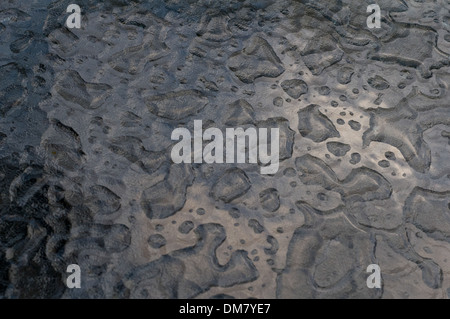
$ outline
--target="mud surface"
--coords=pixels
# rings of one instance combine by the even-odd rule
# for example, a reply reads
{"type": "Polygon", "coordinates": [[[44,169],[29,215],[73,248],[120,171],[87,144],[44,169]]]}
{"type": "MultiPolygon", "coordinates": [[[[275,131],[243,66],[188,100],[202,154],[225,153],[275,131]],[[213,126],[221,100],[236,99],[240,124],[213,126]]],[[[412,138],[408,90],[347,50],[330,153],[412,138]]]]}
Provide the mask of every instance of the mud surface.
{"type": "Polygon", "coordinates": [[[371,1],[253,0],[75,1],[82,9],[81,29],[66,29],[67,6],[75,0],[6,1],[0,2],[0,298],[449,298],[450,292],[450,2],[446,0],[377,1],[382,9],[382,29],[367,29],[366,10],[371,1]],[[203,127],[278,127],[280,131],[280,167],[276,175],[261,175],[258,164],[173,164],[171,132],[179,126],[193,130],[194,120],[203,120],[203,127]],[[82,289],[66,288],[67,265],[78,264],[82,271],[82,289]],[[382,273],[382,289],[368,289],[366,267],[378,263],[382,273]]]}

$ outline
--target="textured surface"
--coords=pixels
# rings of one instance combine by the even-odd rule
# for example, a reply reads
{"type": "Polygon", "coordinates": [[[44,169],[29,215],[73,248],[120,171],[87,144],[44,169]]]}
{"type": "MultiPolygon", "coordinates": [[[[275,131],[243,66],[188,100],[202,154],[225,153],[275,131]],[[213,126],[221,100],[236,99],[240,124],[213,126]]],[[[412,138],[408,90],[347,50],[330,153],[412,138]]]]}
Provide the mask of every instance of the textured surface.
{"type": "Polygon", "coordinates": [[[235,0],[75,1],[82,9],[81,29],[66,29],[66,7],[75,0],[9,1],[0,2],[0,298],[216,298],[449,298],[450,287],[450,2],[446,0],[377,1],[382,9],[382,28],[370,30],[366,25],[368,1],[344,0],[235,0]],[[170,133],[179,126],[193,130],[194,120],[202,120],[204,127],[278,127],[280,131],[280,170],[274,175],[261,175],[257,164],[173,164],[170,155],[173,144],[170,133]],[[66,266],[75,263],[82,269],[82,289],[66,288],[66,266]],[[379,264],[382,272],[382,289],[367,289],[367,265],[379,264]]]}

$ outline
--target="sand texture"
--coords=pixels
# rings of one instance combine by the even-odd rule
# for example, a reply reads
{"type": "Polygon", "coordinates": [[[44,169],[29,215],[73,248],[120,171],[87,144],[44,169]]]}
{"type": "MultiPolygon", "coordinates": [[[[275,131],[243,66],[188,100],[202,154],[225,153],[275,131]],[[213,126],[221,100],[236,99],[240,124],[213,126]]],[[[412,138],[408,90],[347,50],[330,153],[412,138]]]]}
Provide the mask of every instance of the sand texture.
{"type": "Polygon", "coordinates": [[[450,0],[378,0],[382,13],[381,29],[369,29],[366,24],[368,0],[176,0],[32,1],[6,0],[0,2],[0,298],[450,298],[450,0]],[[195,120],[202,120],[204,128],[280,128],[279,171],[272,175],[260,174],[261,164],[174,164],[171,158],[171,131],[182,126],[193,132],[195,120]],[[77,263],[83,272],[81,289],[66,288],[66,267],[77,263]],[[81,29],[66,28],[68,4],[77,3],[82,9],[81,29]],[[366,284],[369,264],[381,266],[382,289],[369,289],[366,284]]]}

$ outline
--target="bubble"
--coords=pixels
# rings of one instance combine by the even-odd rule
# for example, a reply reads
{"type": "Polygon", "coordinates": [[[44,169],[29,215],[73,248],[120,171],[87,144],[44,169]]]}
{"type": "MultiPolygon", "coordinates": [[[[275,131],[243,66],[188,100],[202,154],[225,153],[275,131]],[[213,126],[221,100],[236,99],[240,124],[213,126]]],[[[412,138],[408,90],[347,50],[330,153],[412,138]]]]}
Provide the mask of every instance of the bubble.
{"type": "Polygon", "coordinates": [[[351,160],[349,162],[354,165],[358,164],[361,160],[361,155],[358,153],[352,153],[351,156],[351,160]]]}
{"type": "Polygon", "coordinates": [[[381,160],[383,161],[379,161],[378,164],[379,166],[383,168],[387,168],[391,166],[390,165],[389,161],[385,160],[381,160]]]}
{"type": "Polygon", "coordinates": [[[389,151],[385,153],[386,160],[387,159],[393,161],[397,160],[396,159],[396,157],[394,153],[389,151]]]}
{"type": "Polygon", "coordinates": [[[274,97],[273,104],[274,106],[278,107],[282,107],[284,103],[283,99],[280,97],[276,97],[275,99],[274,97]]]}
{"type": "Polygon", "coordinates": [[[327,96],[331,93],[331,89],[327,86],[323,86],[319,88],[318,91],[320,95],[327,96]]]}
{"type": "Polygon", "coordinates": [[[158,249],[166,245],[166,238],[159,234],[154,234],[156,235],[151,235],[148,239],[148,241],[149,245],[153,248],[158,249]]]}
{"type": "Polygon", "coordinates": [[[185,221],[179,226],[178,231],[183,234],[188,234],[194,227],[194,223],[191,221],[185,221]]]}
{"type": "Polygon", "coordinates": [[[230,216],[234,219],[238,219],[241,215],[239,210],[236,208],[232,208],[232,209],[228,211],[230,212],[228,212],[230,216]]]}

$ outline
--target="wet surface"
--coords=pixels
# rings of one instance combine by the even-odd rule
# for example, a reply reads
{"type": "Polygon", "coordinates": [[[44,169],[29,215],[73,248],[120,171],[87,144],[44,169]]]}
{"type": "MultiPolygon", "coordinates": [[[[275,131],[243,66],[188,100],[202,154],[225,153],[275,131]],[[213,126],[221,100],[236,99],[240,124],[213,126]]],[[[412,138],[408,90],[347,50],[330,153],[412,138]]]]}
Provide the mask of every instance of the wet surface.
{"type": "Polygon", "coordinates": [[[72,1],[9,1],[0,3],[0,241],[0,297],[9,298],[291,298],[447,298],[450,287],[450,1],[378,1],[382,11],[381,29],[368,29],[366,23],[368,1],[259,0],[247,1],[77,1],[82,9],[81,29],[65,28],[66,8],[72,1]],[[181,126],[193,131],[195,120],[203,120],[203,128],[280,128],[280,168],[275,175],[260,174],[261,164],[173,164],[171,132],[181,126]],[[66,267],[77,263],[82,271],[82,289],[66,288],[66,267]],[[366,266],[378,263],[382,274],[382,289],[368,289],[366,266]]]}

